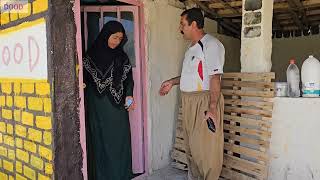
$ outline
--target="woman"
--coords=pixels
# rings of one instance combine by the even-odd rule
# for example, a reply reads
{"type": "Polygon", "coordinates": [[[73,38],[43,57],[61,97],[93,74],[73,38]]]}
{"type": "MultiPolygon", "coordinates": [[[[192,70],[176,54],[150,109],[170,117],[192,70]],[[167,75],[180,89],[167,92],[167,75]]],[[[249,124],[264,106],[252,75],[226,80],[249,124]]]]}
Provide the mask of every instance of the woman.
{"type": "Polygon", "coordinates": [[[86,119],[87,129],[87,140],[89,175],[90,180],[129,180],[132,176],[131,143],[129,119],[128,111],[134,110],[134,102],[129,106],[124,105],[129,101],[133,101],[133,88],[134,84],[132,74],[132,68],[127,55],[124,51],[123,47],[127,41],[127,38],[122,24],[116,21],[111,21],[105,24],[93,45],[88,51],[83,61],[85,82],[86,86],[85,91],[86,119]]]}

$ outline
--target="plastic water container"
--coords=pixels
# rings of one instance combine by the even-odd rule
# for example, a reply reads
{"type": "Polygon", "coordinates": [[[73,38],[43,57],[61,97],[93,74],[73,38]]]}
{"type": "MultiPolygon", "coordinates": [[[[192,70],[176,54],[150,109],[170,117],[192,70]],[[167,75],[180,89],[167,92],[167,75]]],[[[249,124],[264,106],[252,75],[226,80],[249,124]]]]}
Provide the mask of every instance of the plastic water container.
{"type": "Polygon", "coordinates": [[[301,73],[302,87],[303,97],[319,97],[320,93],[320,64],[319,60],[315,58],[311,55],[309,58],[305,60],[302,66],[301,73]]]}
{"type": "Polygon", "coordinates": [[[300,87],[299,89],[300,81],[300,76],[299,69],[295,63],[295,60],[291,59],[293,60],[290,60],[290,63],[287,69],[286,76],[287,74],[288,91],[288,96],[291,97],[300,97],[300,87]]]}

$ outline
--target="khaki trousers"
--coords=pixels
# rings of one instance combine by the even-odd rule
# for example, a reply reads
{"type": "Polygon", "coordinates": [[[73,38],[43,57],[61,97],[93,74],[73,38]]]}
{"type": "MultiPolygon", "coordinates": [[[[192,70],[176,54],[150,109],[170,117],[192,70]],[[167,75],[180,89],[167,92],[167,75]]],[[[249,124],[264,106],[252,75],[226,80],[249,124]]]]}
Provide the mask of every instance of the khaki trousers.
{"type": "Polygon", "coordinates": [[[218,128],[216,124],[216,132],[214,133],[210,131],[207,125],[204,112],[208,111],[210,103],[210,91],[202,91],[200,92],[182,92],[182,114],[183,118],[184,138],[189,169],[188,174],[188,180],[218,180],[222,169],[223,159],[223,148],[224,142],[223,129],[224,99],[221,93],[217,106],[217,118],[219,118],[220,124],[218,128]]]}

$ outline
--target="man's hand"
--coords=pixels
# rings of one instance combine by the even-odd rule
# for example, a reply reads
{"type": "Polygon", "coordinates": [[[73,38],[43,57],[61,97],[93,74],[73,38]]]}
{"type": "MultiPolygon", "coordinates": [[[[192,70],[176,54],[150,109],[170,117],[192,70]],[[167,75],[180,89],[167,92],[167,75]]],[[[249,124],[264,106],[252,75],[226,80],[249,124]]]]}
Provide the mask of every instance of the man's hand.
{"type": "Polygon", "coordinates": [[[219,126],[220,128],[220,122],[218,121],[217,114],[216,112],[208,111],[207,112],[204,120],[206,120],[210,118],[212,119],[216,127],[216,130],[219,126]]]}
{"type": "Polygon", "coordinates": [[[171,89],[172,89],[173,85],[172,81],[168,80],[164,82],[163,82],[160,88],[159,93],[160,96],[164,96],[168,94],[171,89]]]}

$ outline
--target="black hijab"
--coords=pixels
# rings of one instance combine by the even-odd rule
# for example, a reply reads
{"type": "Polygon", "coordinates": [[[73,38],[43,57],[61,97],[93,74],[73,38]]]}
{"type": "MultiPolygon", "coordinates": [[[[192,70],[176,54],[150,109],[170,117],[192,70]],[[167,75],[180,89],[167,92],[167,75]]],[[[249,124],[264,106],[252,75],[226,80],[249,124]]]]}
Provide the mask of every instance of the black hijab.
{"type": "Polygon", "coordinates": [[[97,94],[100,96],[108,95],[116,105],[123,105],[124,101],[123,95],[125,86],[124,82],[129,74],[132,76],[132,68],[127,55],[124,51],[123,48],[127,41],[127,37],[124,28],[120,22],[116,21],[110,21],[104,25],[101,31],[90,49],[88,49],[87,53],[84,59],[84,66],[86,70],[90,77],[88,81],[92,82],[97,88],[97,94]],[[108,45],[108,40],[112,34],[118,33],[119,32],[123,32],[123,39],[119,45],[114,49],[110,48],[108,45]]]}

